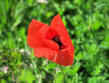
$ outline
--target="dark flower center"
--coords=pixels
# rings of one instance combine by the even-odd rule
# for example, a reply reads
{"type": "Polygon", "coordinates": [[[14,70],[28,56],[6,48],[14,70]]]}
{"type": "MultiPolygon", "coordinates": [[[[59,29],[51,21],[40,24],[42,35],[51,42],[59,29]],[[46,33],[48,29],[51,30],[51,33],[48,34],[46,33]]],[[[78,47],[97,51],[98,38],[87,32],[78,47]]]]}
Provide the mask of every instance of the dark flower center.
{"type": "Polygon", "coordinates": [[[62,49],[62,45],[63,45],[60,39],[60,36],[56,36],[51,39],[59,45],[59,49],[62,49]]]}

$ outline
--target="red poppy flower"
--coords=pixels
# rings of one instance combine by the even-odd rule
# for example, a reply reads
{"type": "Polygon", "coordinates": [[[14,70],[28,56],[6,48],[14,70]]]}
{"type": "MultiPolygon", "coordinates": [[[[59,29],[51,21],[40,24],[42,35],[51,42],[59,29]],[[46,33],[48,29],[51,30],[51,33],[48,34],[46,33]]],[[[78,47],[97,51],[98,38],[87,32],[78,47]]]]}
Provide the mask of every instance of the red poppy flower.
{"type": "Polygon", "coordinates": [[[58,64],[66,66],[71,65],[73,64],[74,54],[74,48],[71,41],[70,36],[69,36],[67,31],[59,15],[58,15],[54,17],[52,21],[50,26],[49,26],[38,21],[33,19],[29,26],[27,40],[28,45],[32,48],[34,48],[34,55],[37,57],[43,57],[49,60],[58,64]]]}

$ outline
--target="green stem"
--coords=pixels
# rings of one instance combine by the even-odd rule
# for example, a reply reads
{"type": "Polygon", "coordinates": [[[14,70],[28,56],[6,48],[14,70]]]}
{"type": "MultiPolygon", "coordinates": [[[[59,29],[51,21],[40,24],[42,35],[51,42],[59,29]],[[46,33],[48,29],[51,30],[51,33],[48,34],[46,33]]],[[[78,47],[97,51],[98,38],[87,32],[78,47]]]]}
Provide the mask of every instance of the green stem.
{"type": "Polygon", "coordinates": [[[57,75],[55,68],[54,70],[54,83],[56,83],[56,73],[57,75]]]}
{"type": "Polygon", "coordinates": [[[59,65],[61,71],[64,77],[63,78],[63,82],[61,83],[64,83],[66,79],[66,76],[61,65],[59,65]]]}
{"type": "MultiPolygon", "coordinates": [[[[32,63],[33,69],[34,70],[36,79],[37,79],[37,67],[34,60],[34,53],[33,50],[31,55],[33,56],[29,56],[32,58],[30,58],[32,63]]],[[[36,83],[37,83],[37,82],[36,81],[36,83]]]]}

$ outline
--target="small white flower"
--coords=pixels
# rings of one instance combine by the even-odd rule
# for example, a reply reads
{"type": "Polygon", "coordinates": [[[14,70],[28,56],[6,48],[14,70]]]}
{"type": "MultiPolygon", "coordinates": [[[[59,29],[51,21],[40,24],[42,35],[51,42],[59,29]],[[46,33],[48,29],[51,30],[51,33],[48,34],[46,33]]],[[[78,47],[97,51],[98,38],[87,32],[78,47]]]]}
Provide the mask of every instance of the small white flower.
{"type": "Polygon", "coordinates": [[[38,3],[43,3],[47,4],[49,2],[46,0],[37,0],[38,3]]]}
{"type": "Polygon", "coordinates": [[[8,68],[10,68],[8,66],[4,66],[3,68],[3,72],[6,73],[8,72],[8,68]]]}
{"type": "Polygon", "coordinates": [[[23,40],[20,38],[18,38],[18,42],[21,42],[23,40]]]}
{"type": "Polygon", "coordinates": [[[20,53],[24,53],[26,51],[24,49],[20,49],[19,51],[20,53]]]}
{"type": "Polygon", "coordinates": [[[32,53],[30,51],[26,51],[27,55],[30,55],[32,53]]]}

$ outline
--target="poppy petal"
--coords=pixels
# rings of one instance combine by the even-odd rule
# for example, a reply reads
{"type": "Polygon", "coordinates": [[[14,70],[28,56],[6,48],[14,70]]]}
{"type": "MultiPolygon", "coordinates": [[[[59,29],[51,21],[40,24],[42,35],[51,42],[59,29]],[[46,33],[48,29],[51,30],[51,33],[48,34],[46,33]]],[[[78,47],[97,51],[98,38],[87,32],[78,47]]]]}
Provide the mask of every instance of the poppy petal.
{"type": "Polygon", "coordinates": [[[59,35],[59,33],[57,31],[50,28],[49,28],[46,35],[46,38],[52,40],[53,37],[59,35]]]}
{"type": "Polygon", "coordinates": [[[35,48],[34,51],[35,56],[38,57],[43,57],[51,61],[54,61],[55,56],[58,54],[56,51],[52,50],[49,48],[35,48]]]}
{"type": "Polygon", "coordinates": [[[71,44],[71,40],[67,31],[61,19],[60,15],[58,15],[54,17],[51,23],[50,28],[54,29],[59,33],[60,37],[60,39],[64,45],[69,45],[69,41],[71,44]]]}
{"type": "Polygon", "coordinates": [[[40,22],[36,20],[32,20],[32,21],[29,26],[28,31],[27,41],[28,45],[32,48],[41,47],[45,47],[46,46],[44,40],[46,32],[47,34],[48,28],[49,26],[40,22]]]}
{"type": "Polygon", "coordinates": [[[73,58],[74,58],[72,53],[72,57],[71,54],[68,50],[65,49],[65,50],[59,52],[58,55],[55,60],[56,63],[61,65],[68,66],[73,64],[73,58]]]}
{"type": "Polygon", "coordinates": [[[51,40],[44,40],[46,41],[46,45],[53,50],[57,50],[58,52],[59,48],[59,47],[57,43],[51,40]]]}
{"type": "Polygon", "coordinates": [[[46,35],[46,43],[48,46],[49,47],[52,49],[57,50],[59,50],[59,47],[57,43],[52,40],[54,36],[55,37],[57,35],[59,35],[59,33],[49,27],[49,28],[46,35]]]}

